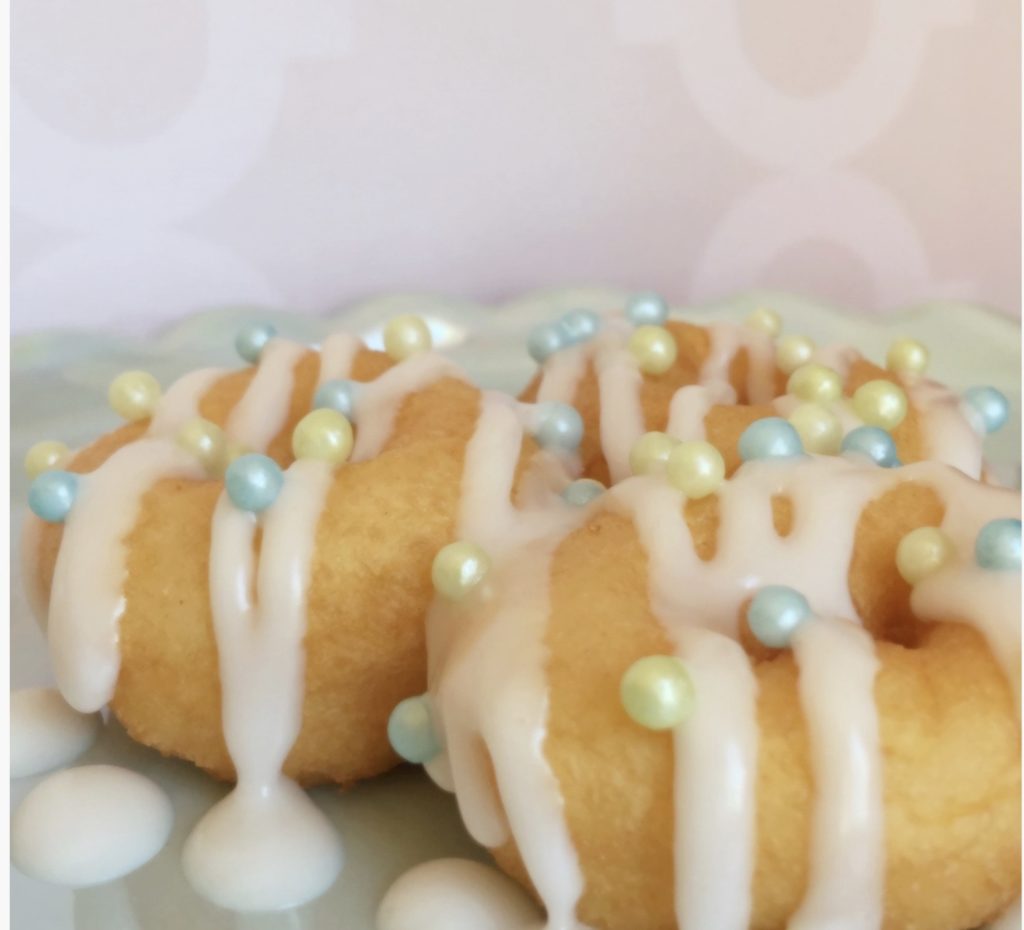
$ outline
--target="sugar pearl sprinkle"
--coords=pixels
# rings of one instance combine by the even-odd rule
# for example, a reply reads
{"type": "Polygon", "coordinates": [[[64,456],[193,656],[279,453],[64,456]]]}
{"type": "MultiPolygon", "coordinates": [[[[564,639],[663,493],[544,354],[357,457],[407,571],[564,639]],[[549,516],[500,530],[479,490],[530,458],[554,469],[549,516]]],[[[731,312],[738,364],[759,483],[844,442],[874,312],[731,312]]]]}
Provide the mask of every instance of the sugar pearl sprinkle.
{"type": "Polygon", "coordinates": [[[691,678],[683,662],[674,656],[653,655],[642,658],[633,663],[623,676],[620,686],[620,696],[624,711],[639,725],[655,731],[670,729],[682,724],[691,714],[694,704],[694,690],[691,678]]]}
{"type": "Polygon", "coordinates": [[[669,310],[667,303],[661,296],[653,292],[643,292],[632,296],[627,303],[626,310],[626,316],[634,326],[643,326],[648,325],[661,326],[668,320],[669,310]]]}
{"type": "Polygon", "coordinates": [[[179,431],[176,437],[177,444],[187,452],[196,457],[210,475],[220,475],[226,466],[228,458],[228,441],[222,429],[208,420],[196,417],[187,422],[179,431]]]}
{"type": "Polygon", "coordinates": [[[561,331],[565,344],[572,345],[585,342],[597,334],[601,325],[600,317],[591,310],[583,309],[575,309],[563,315],[559,320],[557,325],[561,331]]]}
{"type": "Polygon", "coordinates": [[[352,423],[356,422],[356,410],[359,394],[359,383],[346,379],[339,379],[326,382],[319,387],[315,395],[313,405],[315,409],[333,409],[345,417],[352,423]]]}
{"type": "Polygon", "coordinates": [[[60,523],[64,521],[72,509],[78,489],[79,478],[75,474],[60,470],[49,470],[42,473],[35,478],[30,488],[28,499],[29,507],[36,516],[47,522],[60,523]]]}
{"type": "Polygon", "coordinates": [[[30,479],[34,479],[44,472],[58,468],[68,461],[71,453],[68,447],[63,443],[53,440],[44,440],[33,445],[26,454],[24,461],[24,469],[26,474],[30,479]]]}
{"type": "Polygon", "coordinates": [[[881,467],[887,468],[898,467],[900,463],[895,443],[888,431],[876,426],[861,426],[850,431],[842,440],[841,449],[842,453],[866,457],[881,467]]]}
{"type": "Polygon", "coordinates": [[[968,389],[963,396],[964,406],[974,425],[977,432],[991,434],[1002,428],[1008,420],[1009,412],[1009,403],[1005,395],[993,387],[987,386],[976,386],[968,389]]]}
{"type": "Polygon", "coordinates": [[[561,495],[564,501],[573,507],[582,507],[587,505],[606,491],[605,486],[597,480],[584,478],[573,481],[562,490],[561,495]]]}
{"type": "Polygon", "coordinates": [[[481,584],[486,577],[491,565],[490,558],[480,546],[468,541],[457,541],[442,548],[435,557],[432,564],[431,575],[435,590],[442,596],[453,601],[460,601],[481,584]]]}
{"type": "Polygon", "coordinates": [[[416,354],[428,351],[432,348],[432,339],[429,328],[423,319],[414,315],[401,315],[389,321],[384,330],[383,338],[385,351],[393,361],[402,361],[416,354]]]}
{"type": "Polygon", "coordinates": [[[838,399],[842,393],[842,381],[837,371],[813,362],[802,365],[794,370],[787,381],[787,392],[805,401],[823,403],[829,403],[838,399]]]}
{"type": "Polygon", "coordinates": [[[817,403],[804,403],[795,409],[788,419],[799,435],[806,451],[817,454],[832,455],[838,454],[843,438],[842,424],[837,416],[825,406],[817,403]]]}
{"type": "Polygon", "coordinates": [[[929,363],[929,353],[927,348],[921,343],[908,337],[895,340],[888,350],[886,357],[886,366],[889,370],[899,374],[908,375],[920,375],[924,373],[929,363]]]}
{"type": "Polygon", "coordinates": [[[582,419],[576,409],[567,404],[555,402],[543,402],[536,405],[534,425],[532,433],[537,442],[545,449],[569,452],[574,452],[582,441],[584,428],[582,419]]]}
{"type": "Polygon", "coordinates": [[[663,432],[651,431],[641,436],[633,445],[630,451],[629,459],[631,471],[635,475],[641,475],[654,474],[665,469],[672,451],[678,442],[663,432]]]}
{"type": "Polygon", "coordinates": [[[744,462],[753,460],[769,458],[789,458],[802,455],[804,451],[800,435],[792,424],[782,418],[768,417],[756,421],[746,428],[739,438],[738,449],[740,456],[744,462]]]}
{"type": "Polygon", "coordinates": [[[1022,563],[1022,523],[1020,519],[1011,518],[995,519],[983,526],[976,540],[975,549],[975,560],[980,567],[994,571],[1020,571],[1022,563]]]}
{"type": "Polygon", "coordinates": [[[387,731],[390,743],[395,752],[404,760],[414,764],[422,764],[430,762],[441,750],[433,724],[429,698],[426,694],[404,699],[393,710],[388,720],[387,731]]]}
{"type": "Polygon", "coordinates": [[[852,399],[854,411],[867,425],[876,426],[889,430],[895,429],[904,419],[908,410],[908,403],[905,391],[898,385],[883,379],[867,381],[855,391],[852,399]]]}
{"type": "Polygon", "coordinates": [[[766,307],[757,307],[746,319],[746,326],[764,333],[772,337],[778,336],[781,331],[782,325],[781,319],[778,313],[766,307]]]}
{"type": "Polygon", "coordinates": [[[644,325],[635,329],[628,342],[628,347],[641,371],[646,374],[655,376],[663,374],[671,368],[677,359],[678,349],[675,339],[669,331],[663,327],[644,325]]]}
{"type": "Polygon", "coordinates": [[[122,373],[112,381],[108,389],[108,401],[112,409],[125,420],[136,421],[148,418],[152,415],[161,397],[160,385],[152,374],[144,371],[133,370],[122,373]]]}
{"type": "Polygon", "coordinates": [[[716,447],[702,439],[677,443],[671,450],[668,457],[666,470],[669,482],[690,499],[700,499],[715,493],[725,479],[725,465],[723,457],[716,447]]]}
{"type": "Polygon", "coordinates": [[[243,327],[236,336],[235,343],[235,348],[238,354],[243,360],[252,364],[257,364],[265,347],[277,334],[276,328],[270,324],[262,323],[254,323],[243,327]]]}
{"type": "Polygon", "coordinates": [[[780,337],[776,345],[776,366],[784,373],[790,376],[797,368],[811,361],[815,348],[814,342],[806,336],[796,335],[780,337]]]}
{"type": "Polygon", "coordinates": [[[233,504],[240,509],[255,513],[261,512],[273,505],[281,491],[284,481],[283,472],[274,460],[263,454],[251,453],[240,457],[229,465],[225,474],[225,488],[233,504]]]}
{"type": "Polygon", "coordinates": [[[780,649],[788,648],[796,631],[813,616],[805,596],[793,588],[779,585],[769,585],[762,588],[756,593],[747,610],[747,622],[752,633],[761,644],[769,648],[780,649]]]}
{"type": "Polygon", "coordinates": [[[292,451],[297,459],[317,459],[337,466],[347,460],[352,450],[354,438],[351,425],[344,415],[333,409],[321,408],[308,413],[295,427],[292,438],[292,451]]]}
{"type": "Polygon", "coordinates": [[[898,545],[896,555],[897,568],[902,578],[911,585],[915,585],[944,566],[955,554],[954,545],[948,536],[939,527],[920,527],[910,532],[903,537],[898,545]]]}
{"type": "Polygon", "coordinates": [[[539,364],[543,364],[547,359],[567,346],[565,334],[556,323],[549,323],[534,328],[530,333],[527,340],[527,350],[531,357],[539,364]]]}

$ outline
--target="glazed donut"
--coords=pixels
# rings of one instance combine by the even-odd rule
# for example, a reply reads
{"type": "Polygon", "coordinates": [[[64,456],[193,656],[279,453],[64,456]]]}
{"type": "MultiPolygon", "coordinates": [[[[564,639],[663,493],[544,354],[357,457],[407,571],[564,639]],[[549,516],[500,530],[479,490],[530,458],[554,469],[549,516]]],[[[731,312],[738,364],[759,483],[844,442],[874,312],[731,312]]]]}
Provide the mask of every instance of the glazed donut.
{"type": "Polygon", "coordinates": [[[629,478],[580,507],[553,501],[543,515],[522,521],[508,505],[511,483],[492,480],[499,449],[515,447],[522,429],[502,407],[487,403],[465,453],[466,500],[458,536],[488,552],[491,568],[471,595],[457,602],[438,594],[428,617],[429,690],[421,699],[434,749],[420,755],[435,782],[454,792],[468,829],[546,908],[549,927],[618,930],[792,928],[969,930],[999,915],[1020,894],[1020,497],[932,461],[887,469],[850,457],[771,455],[749,461],[702,498],[688,498],[661,473],[629,478]]]}
{"type": "Polygon", "coordinates": [[[743,427],[768,416],[788,417],[800,431],[809,452],[837,454],[844,436],[865,423],[890,430],[899,462],[933,460],[956,466],[975,479],[983,472],[981,434],[1002,424],[1006,410],[976,410],[971,393],[963,400],[940,384],[923,376],[928,351],[910,339],[896,342],[888,355],[891,371],[877,367],[850,346],[834,345],[817,349],[804,337],[775,338],[781,325],[773,313],[761,310],[746,325],[725,321],[703,325],[668,319],[668,307],[654,295],[631,302],[626,314],[602,318],[589,311],[575,311],[533,332],[529,350],[542,365],[523,393],[523,399],[569,403],[579,409],[585,427],[581,450],[584,474],[608,485],[631,475],[630,450],[645,431],[664,432],[677,440],[706,439],[720,448],[730,474],[742,461],[737,448],[724,440],[723,431],[738,436],[743,427]]]}
{"type": "MultiPolygon", "coordinates": [[[[241,337],[241,347],[258,345],[258,365],[239,371],[203,370],[182,377],[158,402],[139,372],[114,382],[112,398],[124,393],[142,416],[76,453],[61,470],[46,470],[32,484],[36,511],[56,523],[29,516],[23,547],[26,583],[46,627],[58,685],[69,703],[83,713],[107,704],[133,739],[192,762],[221,779],[266,783],[283,774],[305,785],[327,782],[349,784],[397,764],[385,732],[388,711],[401,699],[422,690],[425,678],[424,616],[432,593],[430,575],[434,552],[452,539],[460,502],[463,451],[474,430],[481,394],[453,363],[429,351],[398,362],[343,333],[330,336],[319,351],[279,338],[258,340],[259,329],[241,337]],[[310,413],[325,386],[346,395],[345,411],[356,420],[354,447],[347,419],[331,407],[310,413]],[[303,426],[324,413],[335,418],[327,430],[303,426]],[[296,460],[302,437],[321,446],[296,460]],[[60,510],[63,494],[74,498],[66,517],[60,510]],[[335,468],[351,448],[351,463],[335,468]]],[[[508,452],[519,496],[528,501],[530,481],[561,471],[570,451],[543,451],[527,430],[521,444],[508,452]]],[[[512,415],[535,424],[544,443],[549,422],[536,422],[536,411],[507,399],[512,415]]]]}

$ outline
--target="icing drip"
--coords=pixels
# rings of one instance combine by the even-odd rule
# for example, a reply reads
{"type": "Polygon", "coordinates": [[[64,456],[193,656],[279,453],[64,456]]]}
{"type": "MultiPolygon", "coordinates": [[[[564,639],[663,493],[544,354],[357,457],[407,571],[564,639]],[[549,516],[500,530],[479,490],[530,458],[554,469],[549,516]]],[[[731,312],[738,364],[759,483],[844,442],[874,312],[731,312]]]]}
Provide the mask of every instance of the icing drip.
{"type": "Polygon", "coordinates": [[[112,698],[120,665],[117,625],[124,610],[125,542],[136,522],[142,498],[157,481],[167,477],[203,478],[202,468],[194,458],[165,439],[144,439],[121,448],[94,472],[80,477],[78,498],[64,525],[62,543],[55,563],[48,623],[48,641],[57,683],[66,700],[79,712],[97,711],[112,698]]]}
{"type": "Polygon", "coordinates": [[[572,404],[579,384],[594,353],[596,342],[592,340],[585,344],[571,347],[555,353],[545,362],[537,395],[538,402],[559,402],[572,404]]]}
{"type": "Polygon", "coordinates": [[[705,439],[705,419],[713,406],[721,404],[730,405],[736,403],[736,392],[729,383],[718,383],[711,385],[691,385],[680,388],[673,396],[670,406],[666,433],[674,438],[681,440],[705,439]]]}
{"type": "Polygon", "coordinates": [[[309,350],[306,346],[276,338],[267,343],[254,376],[243,396],[230,415],[224,430],[229,436],[250,450],[263,452],[286,424],[290,410],[295,366],[309,350]]]}
{"type": "Polygon", "coordinates": [[[816,349],[812,355],[812,360],[816,363],[832,369],[838,373],[841,379],[845,383],[853,364],[862,358],[861,353],[853,347],[840,344],[831,344],[816,349]]]}
{"type": "Polygon", "coordinates": [[[288,469],[282,493],[263,519],[263,536],[258,569],[253,547],[258,518],[236,508],[223,493],[214,514],[210,562],[211,607],[220,663],[224,736],[237,773],[237,788],[205,816],[185,843],[184,864],[187,877],[201,893],[222,906],[237,910],[265,910],[296,906],[321,894],[335,879],[342,865],[342,845],[330,823],[299,788],[281,774],[283,763],[300,730],[304,692],[306,605],[317,524],[333,477],[330,465],[317,460],[299,460],[288,469]]]}
{"type": "Polygon", "coordinates": [[[465,380],[465,376],[455,364],[435,353],[424,353],[413,356],[387,371],[374,381],[364,386],[356,401],[359,425],[351,459],[355,462],[368,460],[379,454],[391,436],[395,419],[403,402],[408,395],[424,389],[445,378],[465,380]]]}
{"type": "Polygon", "coordinates": [[[625,348],[602,348],[595,357],[601,409],[600,430],[601,446],[613,483],[630,476],[629,452],[635,442],[646,431],[641,396],[643,377],[634,358],[625,348]]]}
{"type": "Polygon", "coordinates": [[[172,385],[161,399],[147,430],[148,435],[156,437],[173,437],[188,422],[199,415],[199,405],[202,398],[227,371],[216,368],[207,368],[191,372],[183,376],[172,385]]]}
{"type": "Polygon", "coordinates": [[[710,338],[710,348],[700,372],[698,380],[700,384],[730,384],[730,370],[733,360],[741,350],[746,350],[748,362],[745,402],[749,404],[767,403],[775,396],[775,358],[773,341],[766,335],[749,327],[729,322],[718,322],[707,326],[710,338]]]}
{"type": "Polygon", "coordinates": [[[799,669],[798,681],[801,705],[808,729],[815,788],[809,881],[803,902],[789,924],[790,930],[876,930],[882,926],[883,912],[885,840],[882,765],[873,687],[878,665],[873,639],[860,627],[847,621],[816,619],[804,625],[795,637],[794,652],[799,669]]]}
{"type": "Polygon", "coordinates": [[[342,379],[350,377],[351,369],[356,356],[362,345],[361,341],[356,337],[348,333],[340,332],[329,335],[325,340],[320,351],[320,366],[317,383],[318,387],[331,380],[342,379]]]}
{"type": "Polygon", "coordinates": [[[66,765],[86,751],[95,741],[101,722],[98,714],[83,715],[71,708],[56,690],[47,688],[20,689],[11,693],[11,778],[18,778],[41,773],[66,765]]]}
{"type": "Polygon", "coordinates": [[[973,478],[981,478],[983,465],[981,436],[973,429],[968,418],[962,410],[959,397],[937,382],[925,378],[904,384],[912,406],[918,411],[923,422],[923,431],[926,438],[928,457],[954,466],[973,478]]]}

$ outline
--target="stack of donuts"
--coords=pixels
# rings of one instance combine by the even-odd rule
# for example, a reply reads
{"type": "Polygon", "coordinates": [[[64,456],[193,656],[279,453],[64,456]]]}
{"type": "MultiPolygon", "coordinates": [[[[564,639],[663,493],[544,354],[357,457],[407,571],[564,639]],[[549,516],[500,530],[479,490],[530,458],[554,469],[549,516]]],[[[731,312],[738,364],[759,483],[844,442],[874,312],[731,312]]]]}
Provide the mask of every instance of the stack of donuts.
{"type": "MultiPolygon", "coordinates": [[[[201,894],[239,911],[296,905],[325,891],[343,865],[338,837],[298,786],[352,784],[408,760],[455,794],[468,831],[544,910],[551,930],[783,930],[970,930],[1013,910],[1020,894],[1020,494],[989,482],[981,442],[1008,419],[1008,400],[991,387],[956,394],[927,376],[927,348],[906,338],[893,343],[881,368],[849,346],[815,346],[763,308],[742,324],[682,322],[656,294],[639,294],[617,312],[574,311],[532,332],[527,347],[539,368],[519,398],[478,387],[432,347],[428,326],[413,316],[390,321],[381,353],[342,333],[309,348],[252,325],[236,341],[246,369],[194,371],[164,391],[149,374],[128,371],[110,385],[110,402],[126,424],[75,453],[52,441],[34,446],[25,464],[34,478],[22,547],[26,586],[47,634],[59,692],[77,714],[108,707],[136,741],[192,762],[236,788],[200,821],[185,846],[185,874],[201,894]]],[[[410,925],[382,911],[381,930],[410,925]]]]}

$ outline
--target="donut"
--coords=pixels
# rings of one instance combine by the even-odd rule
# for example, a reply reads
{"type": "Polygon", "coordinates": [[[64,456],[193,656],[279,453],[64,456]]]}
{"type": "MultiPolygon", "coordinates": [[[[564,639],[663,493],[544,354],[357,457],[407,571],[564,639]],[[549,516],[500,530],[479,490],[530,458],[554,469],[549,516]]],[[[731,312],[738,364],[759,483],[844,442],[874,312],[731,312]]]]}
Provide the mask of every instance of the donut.
{"type": "Polygon", "coordinates": [[[581,454],[585,474],[608,485],[631,475],[630,450],[644,432],[665,433],[678,440],[706,439],[720,448],[730,474],[741,462],[739,451],[722,433],[738,436],[742,427],[769,416],[788,418],[799,431],[809,451],[834,455],[873,435],[875,444],[889,441],[879,430],[889,433],[894,446],[889,464],[934,460],[953,465],[975,478],[983,476],[982,435],[1006,421],[1007,401],[991,388],[959,396],[923,374],[929,357],[924,346],[909,339],[897,340],[889,350],[886,369],[875,365],[850,346],[837,344],[818,348],[800,335],[777,338],[781,323],[771,311],[755,312],[745,325],[722,320],[705,325],[669,319],[667,305],[653,295],[641,295],[629,303],[626,313],[600,317],[590,311],[574,311],[530,334],[529,351],[541,366],[521,396],[525,400],[569,403],[579,410],[585,425],[581,454]]]}
{"type": "MultiPolygon", "coordinates": [[[[932,460],[885,469],[859,457],[781,453],[770,443],[727,476],[707,483],[695,452],[690,475],[655,469],[579,499],[568,493],[525,521],[508,505],[511,485],[493,482],[494,449],[513,445],[522,428],[501,407],[487,402],[466,451],[464,483],[475,506],[463,510],[457,535],[487,553],[489,569],[468,596],[455,601],[439,590],[428,615],[428,689],[417,700],[421,713],[392,719],[396,749],[414,744],[432,779],[455,795],[469,832],[544,905],[549,927],[592,927],[598,930],[884,928],[969,930],[997,917],[1020,895],[1020,496],[932,460]]],[[[706,444],[692,439],[680,445],[701,452],[706,444]]]]}

